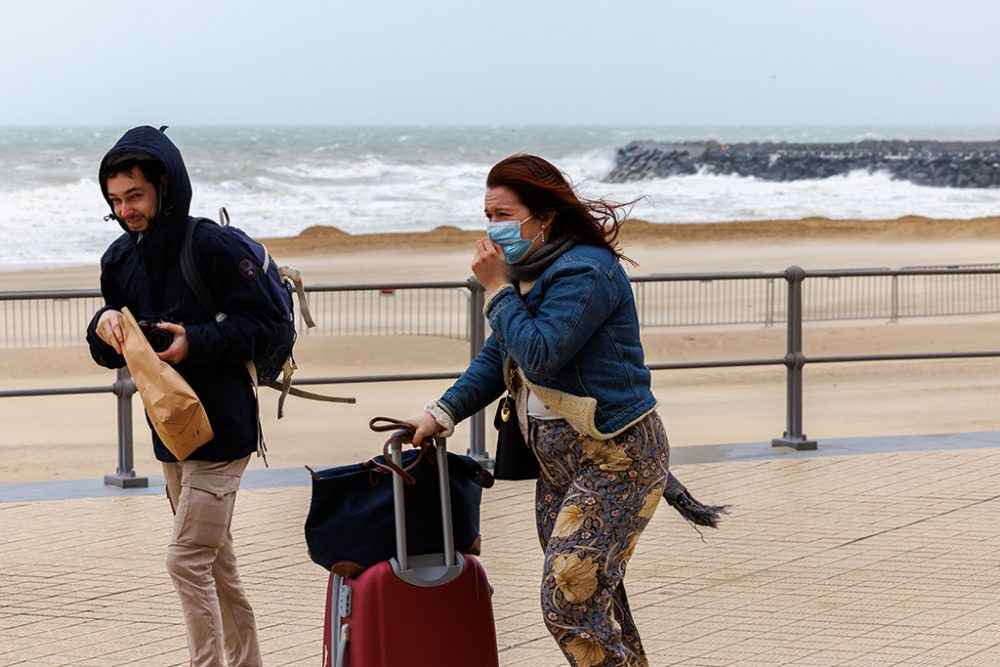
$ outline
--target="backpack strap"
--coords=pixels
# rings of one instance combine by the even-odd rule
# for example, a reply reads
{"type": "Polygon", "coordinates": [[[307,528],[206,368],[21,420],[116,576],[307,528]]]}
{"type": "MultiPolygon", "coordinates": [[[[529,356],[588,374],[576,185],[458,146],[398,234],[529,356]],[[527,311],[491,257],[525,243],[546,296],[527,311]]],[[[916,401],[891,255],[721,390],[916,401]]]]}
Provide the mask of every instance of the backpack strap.
{"type": "MultiPolygon", "coordinates": [[[[203,307],[213,316],[216,322],[223,322],[228,316],[220,310],[216,300],[204,281],[194,256],[194,236],[197,226],[202,223],[217,224],[206,218],[191,218],[188,222],[181,248],[180,257],[181,270],[185,281],[203,307]]],[[[257,441],[258,453],[264,460],[267,468],[266,449],[260,419],[260,407],[256,369],[253,361],[249,360],[245,363],[253,386],[257,416],[257,441]]],[[[228,212],[224,219],[228,225],[228,212]]],[[[221,214],[226,209],[219,209],[221,214]]]]}
{"type": "MultiPolygon", "coordinates": [[[[228,316],[220,310],[217,301],[205,283],[195,258],[194,243],[195,230],[199,224],[217,224],[209,218],[189,218],[182,244],[180,256],[180,263],[184,280],[207,312],[213,315],[216,322],[223,322],[228,316]]],[[[357,399],[328,396],[291,387],[291,376],[296,367],[291,360],[285,366],[281,383],[275,382],[266,385],[281,392],[278,403],[278,419],[282,417],[285,398],[290,394],[298,397],[329,402],[355,403],[357,399]]],[[[279,275],[291,282],[299,299],[300,312],[308,328],[316,327],[310,312],[304,288],[299,271],[290,267],[279,267],[279,275]]],[[[256,369],[252,360],[247,362],[247,369],[254,387],[254,393],[257,400],[258,450],[267,465],[265,453],[266,449],[260,424],[258,386],[256,369]]],[[[223,206],[219,212],[221,226],[229,226],[229,213],[223,206]]],[[[266,247],[264,247],[265,256],[263,270],[267,271],[270,265],[270,258],[266,247]]]]}
{"type": "Polygon", "coordinates": [[[267,449],[264,438],[260,415],[260,406],[259,389],[256,368],[253,360],[247,360],[246,365],[253,387],[255,401],[257,432],[257,443],[258,455],[264,459],[265,467],[269,467],[266,457],[267,449]]]}
{"type": "MultiPolygon", "coordinates": [[[[320,394],[301,389],[291,385],[286,393],[297,397],[326,402],[352,404],[356,404],[356,398],[352,397],[342,397],[320,394]]],[[[283,391],[283,385],[276,381],[266,385],[279,391],[283,391]]]]}
{"type": "Polygon", "coordinates": [[[292,284],[298,298],[300,313],[304,322],[308,328],[314,328],[316,325],[311,315],[304,287],[299,270],[288,266],[281,266],[279,269],[279,275],[284,279],[288,280],[292,284]]]}
{"type": "Polygon", "coordinates": [[[180,265],[185,282],[208,313],[212,315],[218,323],[228,318],[226,314],[220,311],[218,303],[208,288],[197,265],[194,255],[194,236],[197,226],[202,223],[216,224],[207,218],[190,218],[186,227],[180,254],[180,265]]]}

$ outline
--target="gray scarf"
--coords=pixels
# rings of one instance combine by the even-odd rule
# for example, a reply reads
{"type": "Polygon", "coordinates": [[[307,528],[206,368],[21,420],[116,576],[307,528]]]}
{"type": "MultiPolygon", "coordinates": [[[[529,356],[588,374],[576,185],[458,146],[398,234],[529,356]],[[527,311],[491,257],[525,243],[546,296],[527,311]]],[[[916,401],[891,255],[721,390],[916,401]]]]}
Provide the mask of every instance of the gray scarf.
{"type": "Polygon", "coordinates": [[[570,237],[565,237],[557,241],[542,246],[520,263],[507,265],[507,276],[512,281],[523,282],[535,280],[557,259],[574,245],[575,241],[570,237]]]}

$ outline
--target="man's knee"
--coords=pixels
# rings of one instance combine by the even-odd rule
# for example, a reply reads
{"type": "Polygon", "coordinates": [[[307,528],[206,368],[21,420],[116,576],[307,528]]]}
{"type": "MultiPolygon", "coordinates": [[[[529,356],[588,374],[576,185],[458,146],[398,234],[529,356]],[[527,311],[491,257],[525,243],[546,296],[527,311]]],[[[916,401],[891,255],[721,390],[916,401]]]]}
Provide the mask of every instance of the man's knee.
{"type": "Polygon", "coordinates": [[[199,557],[203,549],[192,545],[173,543],[168,546],[166,553],[166,569],[171,575],[175,575],[186,578],[198,571],[203,565],[199,564],[203,559],[199,557]]]}
{"type": "Polygon", "coordinates": [[[167,547],[165,562],[166,570],[174,580],[193,581],[203,578],[211,573],[212,563],[214,559],[214,549],[192,545],[173,543],[167,547]]]}
{"type": "Polygon", "coordinates": [[[165,566],[167,571],[173,579],[188,579],[192,571],[190,565],[190,559],[185,557],[183,552],[172,544],[166,551],[165,566]]]}

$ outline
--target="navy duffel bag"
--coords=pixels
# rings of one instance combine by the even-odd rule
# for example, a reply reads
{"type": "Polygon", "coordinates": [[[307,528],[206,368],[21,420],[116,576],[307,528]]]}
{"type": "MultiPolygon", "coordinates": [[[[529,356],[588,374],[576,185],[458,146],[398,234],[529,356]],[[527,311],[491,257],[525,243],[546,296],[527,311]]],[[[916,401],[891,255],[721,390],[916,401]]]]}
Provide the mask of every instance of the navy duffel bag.
{"type": "MultiPolygon", "coordinates": [[[[397,469],[385,454],[362,463],[312,471],[312,493],[310,509],[305,524],[305,537],[311,559],[324,568],[344,577],[351,577],[368,567],[396,555],[392,470],[397,469]]],[[[444,552],[437,463],[432,453],[433,445],[428,442],[420,448],[405,451],[402,455],[408,554],[414,555],[444,552]]],[[[492,475],[473,459],[448,452],[452,518],[455,549],[463,553],[479,554],[481,489],[494,485],[492,475]]],[[[386,430],[386,426],[375,426],[378,421],[388,422],[396,431],[390,439],[408,442],[413,430],[404,422],[377,418],[371,421],[373,430],[386,430]]]]}

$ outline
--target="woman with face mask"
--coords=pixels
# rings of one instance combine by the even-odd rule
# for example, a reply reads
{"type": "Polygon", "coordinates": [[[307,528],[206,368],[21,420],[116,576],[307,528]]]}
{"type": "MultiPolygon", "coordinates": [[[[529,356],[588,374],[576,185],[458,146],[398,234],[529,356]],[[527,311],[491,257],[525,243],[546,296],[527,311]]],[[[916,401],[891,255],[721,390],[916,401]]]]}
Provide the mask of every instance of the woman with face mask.
{"type": "MultiPolygon", "coordinates": [[[[541,600],[544,621],[572,666],[648,665],[628,604],[623,583],[626,566],[639,537],[666,491],[697,505],[668,472],[668,443],[650,388],[650,373],[645,365],[633,295],[616,238],[624,217],[622,205],[579,199],[558,168],[536,155],[513,155],[494,165],[486,181],[485,206],[487,237],[477,242],[472,269],[488,295],[484,311],[493,331],[481,353],[450,389],[409,422],[415,427],[414,444],[432,433],[451,434],[455,424],[484,408],[507,390],[514,396],[520,427],[541,468],[536,490],[536,522],[545,556],[541,600]]],[[[713,526],[721,508],[700,506],[708,520],[698,522],[713,526]]]]}

